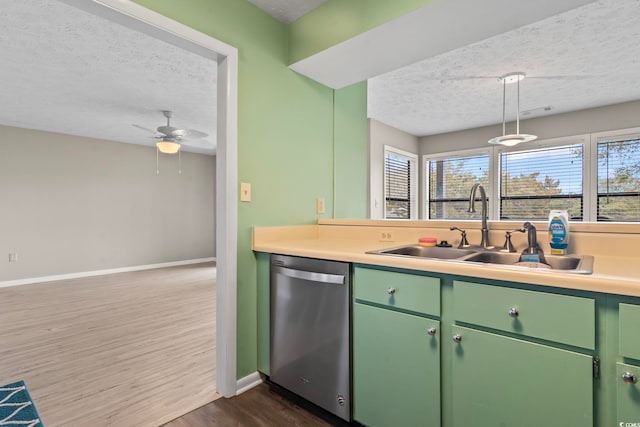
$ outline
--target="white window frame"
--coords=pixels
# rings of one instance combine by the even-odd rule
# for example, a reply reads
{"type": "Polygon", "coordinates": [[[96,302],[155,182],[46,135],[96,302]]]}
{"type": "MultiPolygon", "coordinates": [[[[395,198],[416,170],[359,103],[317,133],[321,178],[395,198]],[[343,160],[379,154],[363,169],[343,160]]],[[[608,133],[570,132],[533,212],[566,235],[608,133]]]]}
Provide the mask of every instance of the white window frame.
{"type": "Polygon", "coordinates": [[[583,144],[583,169],[582,173],[583,205],[583,218],[582,222],[588,221],[587,218],[591,218],[592,212],[593,197],[594,195],[591,191],[590,174],[588,172],[591,155],[591,145],[589,133],[571,136],[541,140],[537,140],[527,143],[510,147],[504,146],[494,147],[493,164],[496,173],[491,175],[492,183],[492,189],[495,193],[495,197],[490,198],[491,210],[490,219],[495,220],[500,220],[500,209],[501,189],[500,185],[501,169],[500,155],[503,153],[516,152],[540,149],[546,149],[579,144],[583,144]]]}
{"type": "Polygon", "coordinates": [[[405,151],[389,145],[384,145],[383,160],[382,189],[383,187],[383,218],[386,219],[387,195],[387,189],[385,180],[386,176],[386,155],[389,153],[399,155],[408,158],[412,163],[414,167],[411,168],[410,181],[410,205],[409,220],[418,220],[418,207],[419,203],[418,196],[418,177],[419,157],[417,154],[405,151]]]}
{"type": "MultiPolygon", "coordinates": [[[[490,147],[483,148],[469,149],[464,150],[430,154],[426,154],[422,156],[423,187],[422,196],[422,210],[424,219],[434,221],[451,221],[451,219],[431,219],[429,216],[429,196],[430,192],[429,179],[429,165],[431,161],[446,160],[483,155],[489,155],[489,168],[490,188],[486,189],[488,200],[494,199],[493,194],[494,182],[494,168],[493,149],[490,147]]],[[[489,205],[489,218],[492,218],[493,207],[489,205]]],[[[468,189],[471,190],[472,183],[468,189]]]]}
{"type": "MultiPolygon", "coordinates": [[[[590,179],[590,197],[591,195],[590,206],[591,210],[590,213],[589,222],[597,222],[597,195],[598,173],[597,175],[598,166],[597,145],[599,139],[609,139],[640,138],[640,127],[636,127],[630,128],[599,132],[590,134],[590,144],[589,142],[591,157],[590,155],[588,167],[585,163],[585,174],[589,173],[590,179]]],[[[611,222],[602,222],[599,224],[609,223],[611,222]]]]}

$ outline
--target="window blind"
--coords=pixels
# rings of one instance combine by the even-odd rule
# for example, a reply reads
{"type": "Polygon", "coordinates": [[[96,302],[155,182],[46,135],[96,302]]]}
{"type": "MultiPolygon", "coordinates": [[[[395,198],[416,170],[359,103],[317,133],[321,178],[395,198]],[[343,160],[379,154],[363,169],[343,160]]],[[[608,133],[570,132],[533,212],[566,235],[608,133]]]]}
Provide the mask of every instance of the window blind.
{"type": "Polygon", "coordinates": [[[489,154],[483,154],[472,156],[447,158],[430,160],[426,166],[428,191],[428,214],[430,219],[480,219],[480,213],[467,213],[470,190],[474,183],[480,183],[489,192],[489,154]]]}
{"type": "Polygon", "coordinates": [[[582,220],[583,214],[583,144],[575,144],[566,146],[511,152],[500,153],[500,219],[535,220],[547,220],[549,211],[553,209],[568,210],[570,218],[574,220],[582,220]]]}
{"type": "Polygon", "coordinates": [[[411,196],[411,182],[413,163],[412,159],[393,152],[386,152],[384,169],[385,173],[385,218],[392,219],[411,219],[411,214],[412,203],[411,196]]]}
{"type": "Polygon", "coordinates": [[[623,138],[617,138],[613,140],[599,140],[597,146],[598,167],[597,200],[597,221],[618,221],[623,222],[640,221],[640,136],[623,138]]]}

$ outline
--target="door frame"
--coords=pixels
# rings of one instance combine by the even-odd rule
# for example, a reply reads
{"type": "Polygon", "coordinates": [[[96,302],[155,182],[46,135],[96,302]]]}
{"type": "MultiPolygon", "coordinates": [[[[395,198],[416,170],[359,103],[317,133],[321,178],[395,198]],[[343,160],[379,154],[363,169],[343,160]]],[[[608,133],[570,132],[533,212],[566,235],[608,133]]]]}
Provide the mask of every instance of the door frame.
{"type": "Polygon", "coordinates": [[[216,291],[216,386],[219,393],[226,397],[235,396],[237,391],[236,364],[237,321],[237,220],[238,201],[237,177],[238,151],[237,147],[238,125],[238,52],[236,48],[129,0],[59,0],[164,41],[217,61],[217,143],[216,166],[216,217],[211,219],[215,221],[217,270],[216,291]]]}

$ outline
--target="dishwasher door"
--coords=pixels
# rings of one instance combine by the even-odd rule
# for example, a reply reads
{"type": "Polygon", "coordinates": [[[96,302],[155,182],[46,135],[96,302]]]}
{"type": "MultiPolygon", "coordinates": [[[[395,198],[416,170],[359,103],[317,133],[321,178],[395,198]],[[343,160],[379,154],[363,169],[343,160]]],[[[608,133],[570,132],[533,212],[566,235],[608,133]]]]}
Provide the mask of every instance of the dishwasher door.
{"type": "Polygon", "coordinates": [[[350,309],[349,264],[337,262],[277,255],[271,255],[271,293],[270,378],[274,382],[345,420],[349,421],[351,412],[350,403],[350,309]]]}

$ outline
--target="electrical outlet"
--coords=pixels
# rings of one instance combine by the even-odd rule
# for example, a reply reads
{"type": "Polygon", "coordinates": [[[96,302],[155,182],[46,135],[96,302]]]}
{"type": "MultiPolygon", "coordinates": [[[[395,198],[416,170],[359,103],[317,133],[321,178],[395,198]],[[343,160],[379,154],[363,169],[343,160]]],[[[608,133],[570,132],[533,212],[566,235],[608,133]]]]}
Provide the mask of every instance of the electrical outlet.
{"type": "Polygon", "coordinates": [[[394,235],[393,232],[389,231],[384,231],[380,233],[380,238],[379,240],[383,242],[390,242],[395,241],[394,235]]]}
{"type": "Polygon", "coordinates": [[[9,253],[9,262],[17,262],[18,260],[18,254],[16,253],[9,253]]]}
{"type": "Polygon", "coordinates": [[[324,214],[325,212],[325,199],[322,197],[318,197],[316,201],[316,210],[317,214],[324,214]]]}

